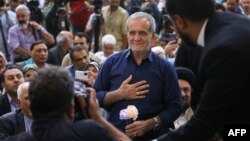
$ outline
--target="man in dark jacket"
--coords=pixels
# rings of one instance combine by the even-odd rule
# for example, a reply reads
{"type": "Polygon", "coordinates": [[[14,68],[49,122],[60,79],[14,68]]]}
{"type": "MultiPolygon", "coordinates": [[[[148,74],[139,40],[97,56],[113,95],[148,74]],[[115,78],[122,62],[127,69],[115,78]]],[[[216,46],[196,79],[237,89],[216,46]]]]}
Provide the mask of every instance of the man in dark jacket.
{"type": "Polygon", "coordinates": [[[22,72],[22,70],[16,65],[10,64],[12,65],[7,65],[4,71],[2,72],[1,76],[1,80],[4,90],[5,88],[5,92],[4,94],[0,96],[0,116],[12,111],[13,113],[16,109],[20,108],[17,101],[17,89],[19,85],[23,82],[24,82],[24,78],[22,72]]]}
{"type": "Polygon", "coordinates": [[[6,137],[15,135],[24,131],[30,132],[32,120],[32,115],[29,107],[30,105],[29,95],[28,92],[29,86],[29,82],[25,82],[21,84],[20,84],[17,91],[18,97],[18,102],[21,108],[21,109],[16,110],[15,112],[11,112],[4,115],[0,117],[0,141],[6,138],[6,137]]]}
{"type": "Polygon", "coordinates": [[[168,0],[166,2],[168,12],[170,15],[176,30],[185,42],[192,45],[197,44],[203,48],[199,65],[199,74],[202,86],[201,93],[201,97],[197,108],[191,120],[173,132],[170,133],[164,137],[159,138],[159,140],[170,141],[203,141],[212,137],[217,131],[221,136],[229,134],[225,129],[234,123],[234,128],[242,128],[236,125],[243,125],[250,124],[250,117],[249,113],[250,101],[249,91],[250,69],[250,42],[249,38],[250,32],[250,21],[245,17],[229,13],[216,13],[214,9],[214,2],[211,0],[168,0]]]}
{"type": "Polygon", "coordinates": [[[47,63],[54,65],[60,66],[64,57],[68,52],[68,49],[73,46],[73,36],[71,32],[67,31],[62,31],[57,35],[56,40],[57,43],[55,47],[54,47],[49,50],[48,55],[47,63]]]}

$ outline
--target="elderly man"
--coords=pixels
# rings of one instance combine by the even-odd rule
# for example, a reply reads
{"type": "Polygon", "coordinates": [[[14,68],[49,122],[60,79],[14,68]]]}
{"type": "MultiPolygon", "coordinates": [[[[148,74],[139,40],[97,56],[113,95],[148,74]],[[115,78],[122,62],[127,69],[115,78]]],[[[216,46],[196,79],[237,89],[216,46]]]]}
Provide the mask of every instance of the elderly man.
{"type": "Polygon", "coordinates": [[[51,64],[60,66],[64,57],[68,52],[68,49],[73,46],[73,34],[71,32],[67,31],[62,31],[57,35],[56,39],[57,45],[49,50],[49,53],[47,62],[51,64]]]}
{"type": "Polygon", "coordinates": [[[102,50],[104,51],[99,51],[95,53],[95,56],[99,58],[100,58],[101,62],[100,60],[100,64],[103,64],[105,62],[108,57],[115,53],[118,53],[115,51],[114,50],[116,43],[116,39],[112,34],[108,34],[102,37],[102,50]]]}
{"type": "Polygon", "coordinates": [[[30,48],[33,43],[38,40],[43,39],[46,44],[50,45],[54,43],[54,39],[52,35],[45,30],[42,26],[35,22],[31,21],[29,21],[30,17],[30,12],[29,8],[25,5],[19,5],[16,9],[16,15],[18,23],[10,28],[8,35],[8,43],[11,50],[11,61],[15,63],[16,62],[20,62],[25,60],[29,58],[30,56],[30,48]]]}
{"type": "Polygon", "coordinates": [[[5,88],[5,92],[4,94],[0,96],[0,116],[1,116],[6,113],[11,112],[13,112],[20,108],[17,98],[17,89],[20,84],[24,82],[24,79],[22,71],[17,65],[11,64],[12,65],[7,65],[4,71],[2,72],[1,76],[1,80],[4,90],[5,88]]]}
{"type": "Polygon", "coordinates": [[[127,36],[129,45],[129,49],[113,55],[108,58],[103,65],[101,70],[95,82],[94,87],[97,92],[97,96],[100,104],[108,110],[109,114],[108,120],[121,130],[125,132],[129,136],[134,138],[134,140],[150,140],[174,127],[173,121],[177,119],[181,112],[182,101],[175,71],[172,65],[166,60],[161,58],[156,54],[152,52],[150,46],[156,27],[154,19],[151,15],[142,12],[138,12],[129,17],[127,23],[127,36]],[[128,125],[127,125],[125,120],[119,119],[119,112],[129,105],[134,105],[139,110],[138,119],[134,122],[128,125]]]}
{"type": "Polygon", "coordinates": [[[21,108],[22,109],[16,110],[18,111],[8,113],[0,117],[0,140],[5,139],[6,137],[15,135],[20,133],[24,131],[29,132],[30,132],[32,120],[32,114],[30,110],[30,103],[28,90],[29,88],[29,82],[25,82],[21,84],[20,84],[17,91],[18,97],[18,102],[21,108]]]}
{"type": "MultiPolygon", "coordinates": [[[[248,18],[225,12],[219,13],[215,12],[214,4],[213,0],[166,0],[166,6],[169,14],[178,33],[182,39],[192,47],[197,47],[193,45],[198,45],[203,48],[199,64],[199,68],[198,75],[200,79],[201,97],[197,108],[191,119],[184,125],[173,132],[169,133],[164,137],[159,138],[159,140],[166,141],[204,141],[213,137],[216,132],[217,132],[222,136],[226,137],[228,132],[226,127],[233,127],[229,124],[239,125],[250,124],[250,117],[249,113],[250,101],[249,91],[250,69],[250,49],[249,47],[250,41],[248,37],[250,34],[250,22],[248,18]]],[[[234,138],[237,140],[241,140],[241,138],[234,138]]],[[[235,126],[233,128],[239,128],[241,127],[235,126]]]]}

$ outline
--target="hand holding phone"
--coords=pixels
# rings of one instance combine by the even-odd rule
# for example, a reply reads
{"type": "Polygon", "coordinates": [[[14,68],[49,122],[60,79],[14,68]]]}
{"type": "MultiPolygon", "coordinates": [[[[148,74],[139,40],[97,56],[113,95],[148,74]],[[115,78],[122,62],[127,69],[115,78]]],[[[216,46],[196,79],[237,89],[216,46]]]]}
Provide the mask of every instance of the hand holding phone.
{"type": "Polygon", "coordinates": [[[84,81],[88,80],[88,73],[85,71],[80,71],[76,70],[75,73],[75,79],[77,80],[84,81]]]}

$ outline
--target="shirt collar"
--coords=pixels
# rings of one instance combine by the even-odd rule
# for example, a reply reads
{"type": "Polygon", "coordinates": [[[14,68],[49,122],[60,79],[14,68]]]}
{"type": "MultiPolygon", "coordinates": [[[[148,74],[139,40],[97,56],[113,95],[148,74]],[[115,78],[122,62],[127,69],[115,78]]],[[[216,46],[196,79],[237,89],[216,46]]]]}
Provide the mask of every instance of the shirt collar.
{"type": "Polygon", "coordinates": [[[197,44],[201,46],[202,47],[206,46],[205,45],[205,30],[208,20],[207,18],[205,21],[206,22],[204,22],[199,34],[197,41],[197,44]]]}
{"type": "Polygon", "coordinates": [[[14,101],[11,96],[8,95],[10,94],[7,94],[8,100],[10,104],[11,110],[12,111],[14,111],[20,108],[20,106],[16,103],[14,101]]]}
{"type": "MultiPolygon", "coordinates": [[[[151,48],[149,54],[150,55],[148,55],[146,59],[147,59],[151,62],[153,62],[153,54],[151,50],[151,48]]],[[[126,58],[131,57],[132,57],[132,50],[131,49],[127,49],[126,52],[126,58]]]]}

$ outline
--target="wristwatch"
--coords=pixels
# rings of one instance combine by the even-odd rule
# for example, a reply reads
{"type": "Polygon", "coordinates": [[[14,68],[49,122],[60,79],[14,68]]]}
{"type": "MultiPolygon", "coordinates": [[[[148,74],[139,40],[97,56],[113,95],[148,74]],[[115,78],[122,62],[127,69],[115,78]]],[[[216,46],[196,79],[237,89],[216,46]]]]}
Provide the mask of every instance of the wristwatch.
{"type": "Polygon", "coordinates": [[[155,117],[153,118],[154,122],[154,130],[158,130],[160,125],[160,119],[157,117],[155,117]]]}

